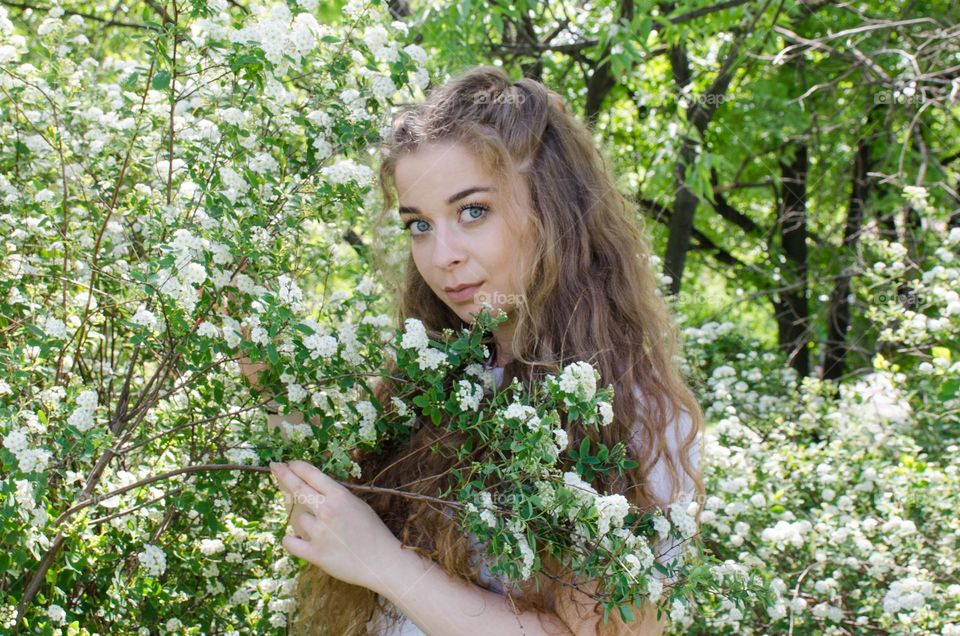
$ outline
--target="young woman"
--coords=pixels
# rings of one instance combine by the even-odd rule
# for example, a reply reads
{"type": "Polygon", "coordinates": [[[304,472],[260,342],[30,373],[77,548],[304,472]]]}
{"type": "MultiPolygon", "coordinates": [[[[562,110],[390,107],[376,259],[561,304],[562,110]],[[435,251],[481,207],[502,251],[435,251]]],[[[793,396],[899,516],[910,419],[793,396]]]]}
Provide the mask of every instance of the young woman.
{"type": "MultiPolygon", "coordinates": [[[[512,81],[501,68],[482,66],[467,71],[431,93],[426,102],[400,112],[383,149],[380,177],[385,216],[397,213],[410,235],[410,256],[398,299],[398,324],[413,316],[423,322],[430,336],[469,325],[485,303],[504,311],[508,317],[489,338],[487,366],[501,385],[517,378],[528,385],[574,361],[588,361],[601,371],[601,385],[615,385],[614,422],[589,436],[609,446],[626,439],[638,467],[623,477],[593,483],[599,491],[620,492],[641,509],[665,508],[673,501],[703,500],[703,485],[698,463],[703,414],[677,368],[675,326],[657,290],[648,247],[629,202],[619,193],[588,129],[568,112],[560,96],[532,78],[512,81]]],[[[398,495],[358,495],[304,461],[273,465],[280,488],[291,497],[293,534],[283,540],[288,552],[309,562],[296,584],[299,632],[333,636],[369,634],[491,635],[522,634],[661,634],[653,606],[635,609],[638,620],[625,625],[614,611],[605,625],[595,596],[596,582],[579,580],[548,554],[540,554],[545,571],[516,586],[492,577],[475,539],[458,531],[454,509],[398,495]]],[[[449,485],[462,436],[426,421],[415,421],[409,439],[392,442],[382,454],[357,454],[364,484],[435,496],[449,485]]],[[[577,422],[566,425],[570,447],[577,447],[587,432],[577,422]]],[[[376,386],[377,398],[385,405],[396,388],[386,383],[376,386]]],[[[459,465],[485,459],[483,446],[459,465]]],[[[660,545],[661,553],[678,546],[660,545]]]]}

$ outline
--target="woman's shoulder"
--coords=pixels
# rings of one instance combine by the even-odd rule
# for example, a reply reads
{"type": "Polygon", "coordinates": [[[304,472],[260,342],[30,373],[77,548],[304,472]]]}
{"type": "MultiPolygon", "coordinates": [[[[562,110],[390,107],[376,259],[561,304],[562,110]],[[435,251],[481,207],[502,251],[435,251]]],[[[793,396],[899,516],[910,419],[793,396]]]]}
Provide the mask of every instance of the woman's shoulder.
{"type": "Polygon", "coordinates": [[[485,360],[482,366],[483,370],[491,375],[492,379],[492,384],[491,388],[499,388],[503,385],[504,367],[492,367],[492,357],[485,360]]]}
{"type": "MultiPolygon", "coordinates": [[[[666,407],[667,425],[663,431],[665,452],[656,451],[657,459],[647,477],[653,494],[660,502],[669,503],[679,500],[690,501],[693,497],[694,483],[693,477],[685,471],[680,459],[682,446],[690,435],[694,426],[691,414],[686,408],[679,404],[667,402],[666,407]],[[675,484],[668,467],[668,463],[672,463],[682,480],[681,484],[675,484]]],[[[634,386],[634,392],[638,405],[638,418],[631,430],[630,446],[632,451],[639,456],[645,456],[645,447],[651,444],[647,430],[640,422],[639,413],[644,411],[648,404],[648,398],[639,386],[634,386]]],[[[688,449],[687,459],[692,471],[699,471],[700,448],[700,439],[695,439],[688,449]]]]}
{"type": "MultiPolygon", "coordinates": [[[[688,409],[680,403],[665,399],[664,404],[667,421],[667,442],[670,447],[675,450],[680,442],[689,435],[693,426],[693,419],[688,409]]],[[[638,412],[638,420],[641,413],[646,413],[648,409],[652,412],[654,408],[654,403],[643,390],[640,385],[634,385],[633,394],[636,400],[638,412]]],[[[633,426],[633,442],[640,441],[643,426],[633,426]]]]}

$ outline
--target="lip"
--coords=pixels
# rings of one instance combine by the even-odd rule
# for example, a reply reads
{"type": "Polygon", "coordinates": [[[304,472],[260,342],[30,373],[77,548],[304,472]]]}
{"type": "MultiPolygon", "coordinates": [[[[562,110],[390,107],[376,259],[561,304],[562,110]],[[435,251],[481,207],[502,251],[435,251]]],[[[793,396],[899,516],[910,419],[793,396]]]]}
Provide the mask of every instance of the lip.
{"type": "Polygon", "coordinates": [[[459,303],[469,300],[473,300],[474,295],[481,286],[482,282],[474,284],[449,288],[444,289],[451,301],[459,303]]]}

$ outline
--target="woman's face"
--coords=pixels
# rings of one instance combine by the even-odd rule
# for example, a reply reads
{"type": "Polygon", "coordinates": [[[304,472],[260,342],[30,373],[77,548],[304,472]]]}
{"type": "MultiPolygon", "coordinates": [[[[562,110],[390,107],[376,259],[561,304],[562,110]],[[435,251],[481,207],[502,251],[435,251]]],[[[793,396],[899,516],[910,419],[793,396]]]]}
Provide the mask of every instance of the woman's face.
{"type": "Polygon", "coordinates": [[[521,187],[520,203],[512,203],[502,184],[495,182],[469,150],[456,143],[438,143],[425,146],[399,160],[395,172],[400,216],[410,234],[412,256],[420,274],[437,296],[468,324],[484,303],[508,312],[523,302],[524,276],[531,264],[534,251],[533,214],[528,191],[521,187]],[[458,293],[453,289],[465,285],[470,286],[458,293]]]}

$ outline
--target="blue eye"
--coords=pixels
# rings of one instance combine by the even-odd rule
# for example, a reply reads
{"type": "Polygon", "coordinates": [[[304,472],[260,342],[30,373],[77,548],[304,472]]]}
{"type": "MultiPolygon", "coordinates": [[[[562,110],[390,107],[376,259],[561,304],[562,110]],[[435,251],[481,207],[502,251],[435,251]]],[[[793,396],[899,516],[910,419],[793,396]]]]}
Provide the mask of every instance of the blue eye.
{"type": "MultiPolygon", "coordinates": [[[[414,218],[404,223],[404,229],[411,233],[411,237],[417,237],[422,235],[427,232],[429,228],[429,224],[425,219],[414,218]],[[411,227],[416,223],[421,223],[427,226],[427,229],[419,225],[420,232],[412,232],[411,227]]],[[[468,223],[472,223],[477,222],[484,218],[489,209],[487,205],[479,203],[469,203],[463,205],[458,208],[458,215],[463,213],[466,210],[480,210],[483,214],[478,216],[472,213],[468,213],[468,223]]]]}
{"type": "MultiPolygon", "coordinates": [[[[404,228],[408,231],[410,231],[411,226],[416,223],[422,223],[427,224],[427,222],[422,219],[412,219],[404,224],[404,228]]],[[[417,236],[426,231],[425,229],[418,233],[411,233],[412,236],[417,236]]]]}
{"type": "MultiPolygon", "coordinates": [[[[488,206],[478,203],[469,203],[462,206],[457,211],[461,213],[465,210],[475,210],[479,209],[485,213],[489,210],[488,206]]],[[[470,216],[471,219],[476,220],[483,217],[470,216]]]]}

